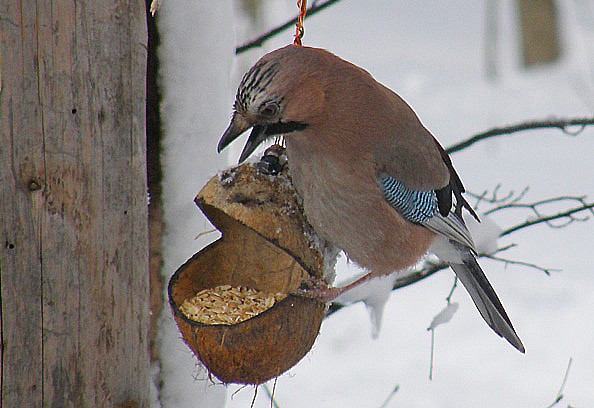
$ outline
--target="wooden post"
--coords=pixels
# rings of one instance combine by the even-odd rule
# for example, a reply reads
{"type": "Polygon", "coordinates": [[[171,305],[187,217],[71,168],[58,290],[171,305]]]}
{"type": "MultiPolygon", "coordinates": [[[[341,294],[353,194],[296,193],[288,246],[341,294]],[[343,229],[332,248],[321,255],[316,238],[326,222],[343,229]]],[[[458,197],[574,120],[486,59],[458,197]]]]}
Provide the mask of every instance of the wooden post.
{"type": "Polygon", "coordinates": [[[526,67],[541,63],[547,63],[552,62],[558,59],[560,54],[560,49],[557,16],[557,12],[554,0],[518,0],[521,33],[523,62],[526,67]]]}
{"type": "Polygon", "coordinates": [[[150,385],[148,343],[148,265],[145,133],[146,19],[144,1],[88,0],[0,0],[0,183],[1,393],[2,407],[57,407],[148,406],[150,385]]]}

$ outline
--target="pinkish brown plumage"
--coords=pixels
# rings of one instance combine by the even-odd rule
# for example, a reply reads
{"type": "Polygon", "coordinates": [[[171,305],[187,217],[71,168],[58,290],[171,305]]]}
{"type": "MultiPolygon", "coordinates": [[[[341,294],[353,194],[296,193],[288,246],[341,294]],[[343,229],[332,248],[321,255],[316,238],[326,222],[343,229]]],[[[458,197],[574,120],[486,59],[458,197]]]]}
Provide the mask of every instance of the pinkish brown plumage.
{"type": "Polygon", "coordinates": [[[462,197],[464,189],[447,155],[409,106],[396,94],[372,78],[368,72],[324,50],[290,45],[267,54],[246,73],[238,89],[232,122],[219,143],[219,151],[248,129],[254,127],[239,160],[244,161],[262,141],[273,135],[284,134],[292,178],[297,190],[302,197],[307,218],[319,235],[342,250],[355,262],[369,271],[369,276],[386,275],[414,265],[430,250],[452,267],[470,294],[480,313],[493,330],[523,352],[524,348],[493,289],[478,264],[472,239],[461,218],[462,208],[471,209],[462,197]]]}

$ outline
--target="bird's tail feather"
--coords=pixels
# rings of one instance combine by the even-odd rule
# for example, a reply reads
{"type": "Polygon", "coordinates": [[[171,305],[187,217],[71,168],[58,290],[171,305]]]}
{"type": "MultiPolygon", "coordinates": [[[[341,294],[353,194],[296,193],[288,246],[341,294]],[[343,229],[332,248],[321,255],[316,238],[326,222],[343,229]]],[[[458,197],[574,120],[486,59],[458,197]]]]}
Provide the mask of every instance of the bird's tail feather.
{"type": "Polygon", "coordinates": [[[499,336],[503,337],[519,351],[524,353],[525,349],[502,305],[496,293],[476,260],[473,256],[469,256],[461,263],[451,263],[450,266],[454,271],[470,295],[477,308],[484,319],[488,324],[499,336]]]}

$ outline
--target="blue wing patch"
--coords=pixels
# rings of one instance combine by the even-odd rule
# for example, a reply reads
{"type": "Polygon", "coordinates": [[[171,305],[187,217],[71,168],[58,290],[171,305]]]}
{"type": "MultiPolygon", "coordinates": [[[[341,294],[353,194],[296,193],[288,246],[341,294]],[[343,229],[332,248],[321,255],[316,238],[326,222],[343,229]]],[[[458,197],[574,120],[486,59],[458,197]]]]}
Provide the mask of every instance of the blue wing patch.
{"type": "Polygon", "coordinates": [[[393,207],[397,209],[402,216],[414,223],[425,223],[432,218],[438,209],[438,202],[437,197],[434,191],[418,191],[407,188],[404,184],[392,177],[384,174],[378,177],[378,182],[386,199],[393,207]]]}

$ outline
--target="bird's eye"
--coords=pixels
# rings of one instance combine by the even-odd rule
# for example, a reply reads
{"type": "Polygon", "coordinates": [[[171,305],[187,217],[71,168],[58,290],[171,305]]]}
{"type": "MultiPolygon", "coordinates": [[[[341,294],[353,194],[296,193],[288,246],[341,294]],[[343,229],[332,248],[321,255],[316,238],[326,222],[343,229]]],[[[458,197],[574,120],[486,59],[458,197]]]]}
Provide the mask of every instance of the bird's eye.
{"type": "Polygon", "coordinates": [[[262,104],[259,109],[259,114],[266,117],[274,117],[278,114],[279,108],[278,103],[269,101],[262,104]]]}

